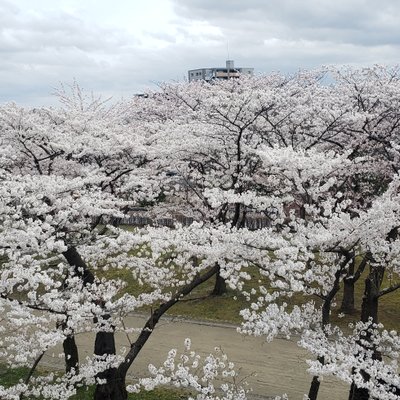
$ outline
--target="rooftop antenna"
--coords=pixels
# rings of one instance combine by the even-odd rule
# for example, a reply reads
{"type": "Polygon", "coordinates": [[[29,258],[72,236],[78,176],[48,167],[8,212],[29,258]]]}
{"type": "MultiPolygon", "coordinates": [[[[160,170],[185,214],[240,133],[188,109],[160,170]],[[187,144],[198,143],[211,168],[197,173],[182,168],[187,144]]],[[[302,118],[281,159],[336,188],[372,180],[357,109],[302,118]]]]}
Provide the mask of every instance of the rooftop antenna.
{"type": "Polygon", "coordinates": [[[227,74],[228,80],[230,77],[230,70],[233,65],[232,66],[232,61],[230,60],[229,47],[229,41],[227,41],[227,58],[226,62],[227,74]]]}

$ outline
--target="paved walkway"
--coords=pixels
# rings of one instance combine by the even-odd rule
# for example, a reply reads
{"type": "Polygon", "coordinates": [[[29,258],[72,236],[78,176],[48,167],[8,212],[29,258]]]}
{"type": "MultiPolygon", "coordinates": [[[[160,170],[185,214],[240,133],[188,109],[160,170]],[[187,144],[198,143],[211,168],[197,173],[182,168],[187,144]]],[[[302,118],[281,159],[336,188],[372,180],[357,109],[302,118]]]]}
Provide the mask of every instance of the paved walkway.
{"type": "MultiPolygon", "coordinates": [[[[237,333],[234,326],[226,324],[211,324],[204,322],[164,318],[158,325],[131,368],[130,374],[140,376],[147,373],[147,365],[151,363],[157,366],[164,361],[168,352],[172,348],[183,349],[184,338],[190,337],[192,342],[192,349],[203,355],[213,352],[214,348],[220,346],[239,371],[241,377],[245,377],[256,398],[267,398],[271,396],[287,393],[290,400],[303,400],[303,394],[308,392],[311,377],[306,372],[307,365],[304,361],[307,353],[296,345],[295,340],[275,339],[272,343],[267,343],[261,338],[243,336],[237,333]]],[[[332,379],[327,379],[322,382],[318,400],[342,400],[348,397],[348,388],[340,382],[332,379]]],[[[81,360],[93,353],[93,338],[85,334],[77,337],[81,360]]],[[[145,320],[143,316],[133,316],[126,319],[126,326],[137,327],[143,326],[145,320]]],[[[60,367],[63,359],[46,355],[43,360],[44,364],[60,367]]],[[[125,335],[117,335],[117,346],[130,346],[125,335]]]]}

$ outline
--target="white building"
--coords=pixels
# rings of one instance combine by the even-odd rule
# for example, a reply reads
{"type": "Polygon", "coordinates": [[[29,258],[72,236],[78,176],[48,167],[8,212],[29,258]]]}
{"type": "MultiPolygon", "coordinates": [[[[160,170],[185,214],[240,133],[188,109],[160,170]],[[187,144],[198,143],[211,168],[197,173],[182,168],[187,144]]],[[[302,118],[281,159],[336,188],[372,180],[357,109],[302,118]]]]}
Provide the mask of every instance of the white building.
{"type": "Polygon", "coordinates": [[[199,80],[211,81],[215,79],[227,79],[239,77],[241,74],[249,76],[254,76],[254,68],[249,68],[245,67],[235,68],[233,60],[226,60],[226,67],[206,68],[196,69],[188,71],[188,76],[189,82],[199,80]]]}

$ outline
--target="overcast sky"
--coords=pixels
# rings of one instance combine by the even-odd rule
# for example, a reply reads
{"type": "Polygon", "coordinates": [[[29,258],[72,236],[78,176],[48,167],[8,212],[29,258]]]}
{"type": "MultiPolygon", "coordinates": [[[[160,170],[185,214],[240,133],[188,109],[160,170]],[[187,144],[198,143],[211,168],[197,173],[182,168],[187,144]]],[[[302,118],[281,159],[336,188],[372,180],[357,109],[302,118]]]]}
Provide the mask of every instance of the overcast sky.
{"type": "Polygon", "coordinates": [[[252,67],[259,73],[274,71],[287,72],[329,64],[395,64],[399,63],[400,35],[400,0],[137,0],[0,0],[0,103],[15,101],[22,105],[48,105],[54,103],[53,90],[60,82],[71,83],[75,78],[83,88],[106,96],[127,97],[149,88],[155,89],[157,82],[183,80],[187,75],[187,70],[202,67],[223,66],[228,56],[235,61],[235,66],[252,67]]]}

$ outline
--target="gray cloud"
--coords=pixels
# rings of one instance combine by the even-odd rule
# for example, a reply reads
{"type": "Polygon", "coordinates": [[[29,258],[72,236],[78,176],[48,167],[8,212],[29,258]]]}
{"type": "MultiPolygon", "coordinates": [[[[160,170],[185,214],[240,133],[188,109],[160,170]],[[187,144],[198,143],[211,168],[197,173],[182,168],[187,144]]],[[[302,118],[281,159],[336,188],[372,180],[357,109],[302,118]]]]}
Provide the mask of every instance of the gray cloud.
{"type": "Polygon", "coordinates": [[[123,95],[126,83],[118,81],[114,68],[118,63],[118,58],[134,46],[139,44],[138,40],[117,29],[107,29],[93,24],[89,25],[82,19],[61,11],[55,14],[46,14],[46,11],[37,15],[30,15],[10,2],[0,0],[0,57],[2,61],[0,65],[0,85],[2,89],[0,96],[0,102],[14,100],[28,104],[38,97],[50,103],[54,101],[50,96],[53,87],[61,81],[70,81],[75,78],[92,89],[102,91],[109,88],[119,88],[116,93],[123,95]],[[105,78],[109,83],[104,82],[105,78]]]}
{"type": "Polygon", "coordinates": [[[373,0],[324,0],[267,0],[248,0],[244,2],[238,2],[226,0],[215,2],[211,0],[190,0],[184,1],[174,0],[176,12],[184,18],[206,20],[220,27],[226,34],[233,38],[243,37],[256,39],[260,38],[276,37],[286,40],[300,39],[313,40],[324,40],[364,45],[371,45],[400,44],[400,33],[397,17],[400,13],[400,3],[395,0],[385,0],[377,2],[373,0]]]}
{"type": "Polygon", "coordinates": [[[258,71],[268,71],[273,70],[292,71],[299,68],[308,68],[324,64],[354,64],[397,63],[400,43],[400,31],[397,18],[400,13],[400,3],[395,0],[384,0],[377,2],[373,0],[301,0],[254,0],[240,1],[220,0],[216,2],[212,0],[173,0],[176,14],[184,19],[202,21],[220,29],[224,38],[229,43],[230,53],[243,64],[254,65],[258,71]]]}
{"type": "MultiPolygon", "coordinates": [[[[184,79],[189,68],[223,65],[227,55],[227,42],[231,58],[235,59],[236,65],[255,67],[257,72],[268,72],[272,70],[290,71],[326,64],[348,63],[362,64],[398,62],[400,34],[396,18],[400,13],[400,3],[395,0],[381,0],[378,4],[373,0],[302,0],[248,0],[244,1],[222,0],[171,0],[175,13],[167,31],[150,24],[139,36],[125,27],[109,24],[106,12],[101,19],[88,18],[88,14],[72,13],[59,8],[45,7],[47,0],[41,0],[41,7],[32,11],[23,6],[23,1],[0,0],[0,103],[11,100],[28,105],[55,103],[50,94],[60,81],[69,82],[74,78],[86,89],[117,97],[131,95],[148,87],[155,87],[155,82],[184,79]]],[[[108,4],[98,1],[85,4],[107,10],[108,4]]]]}

